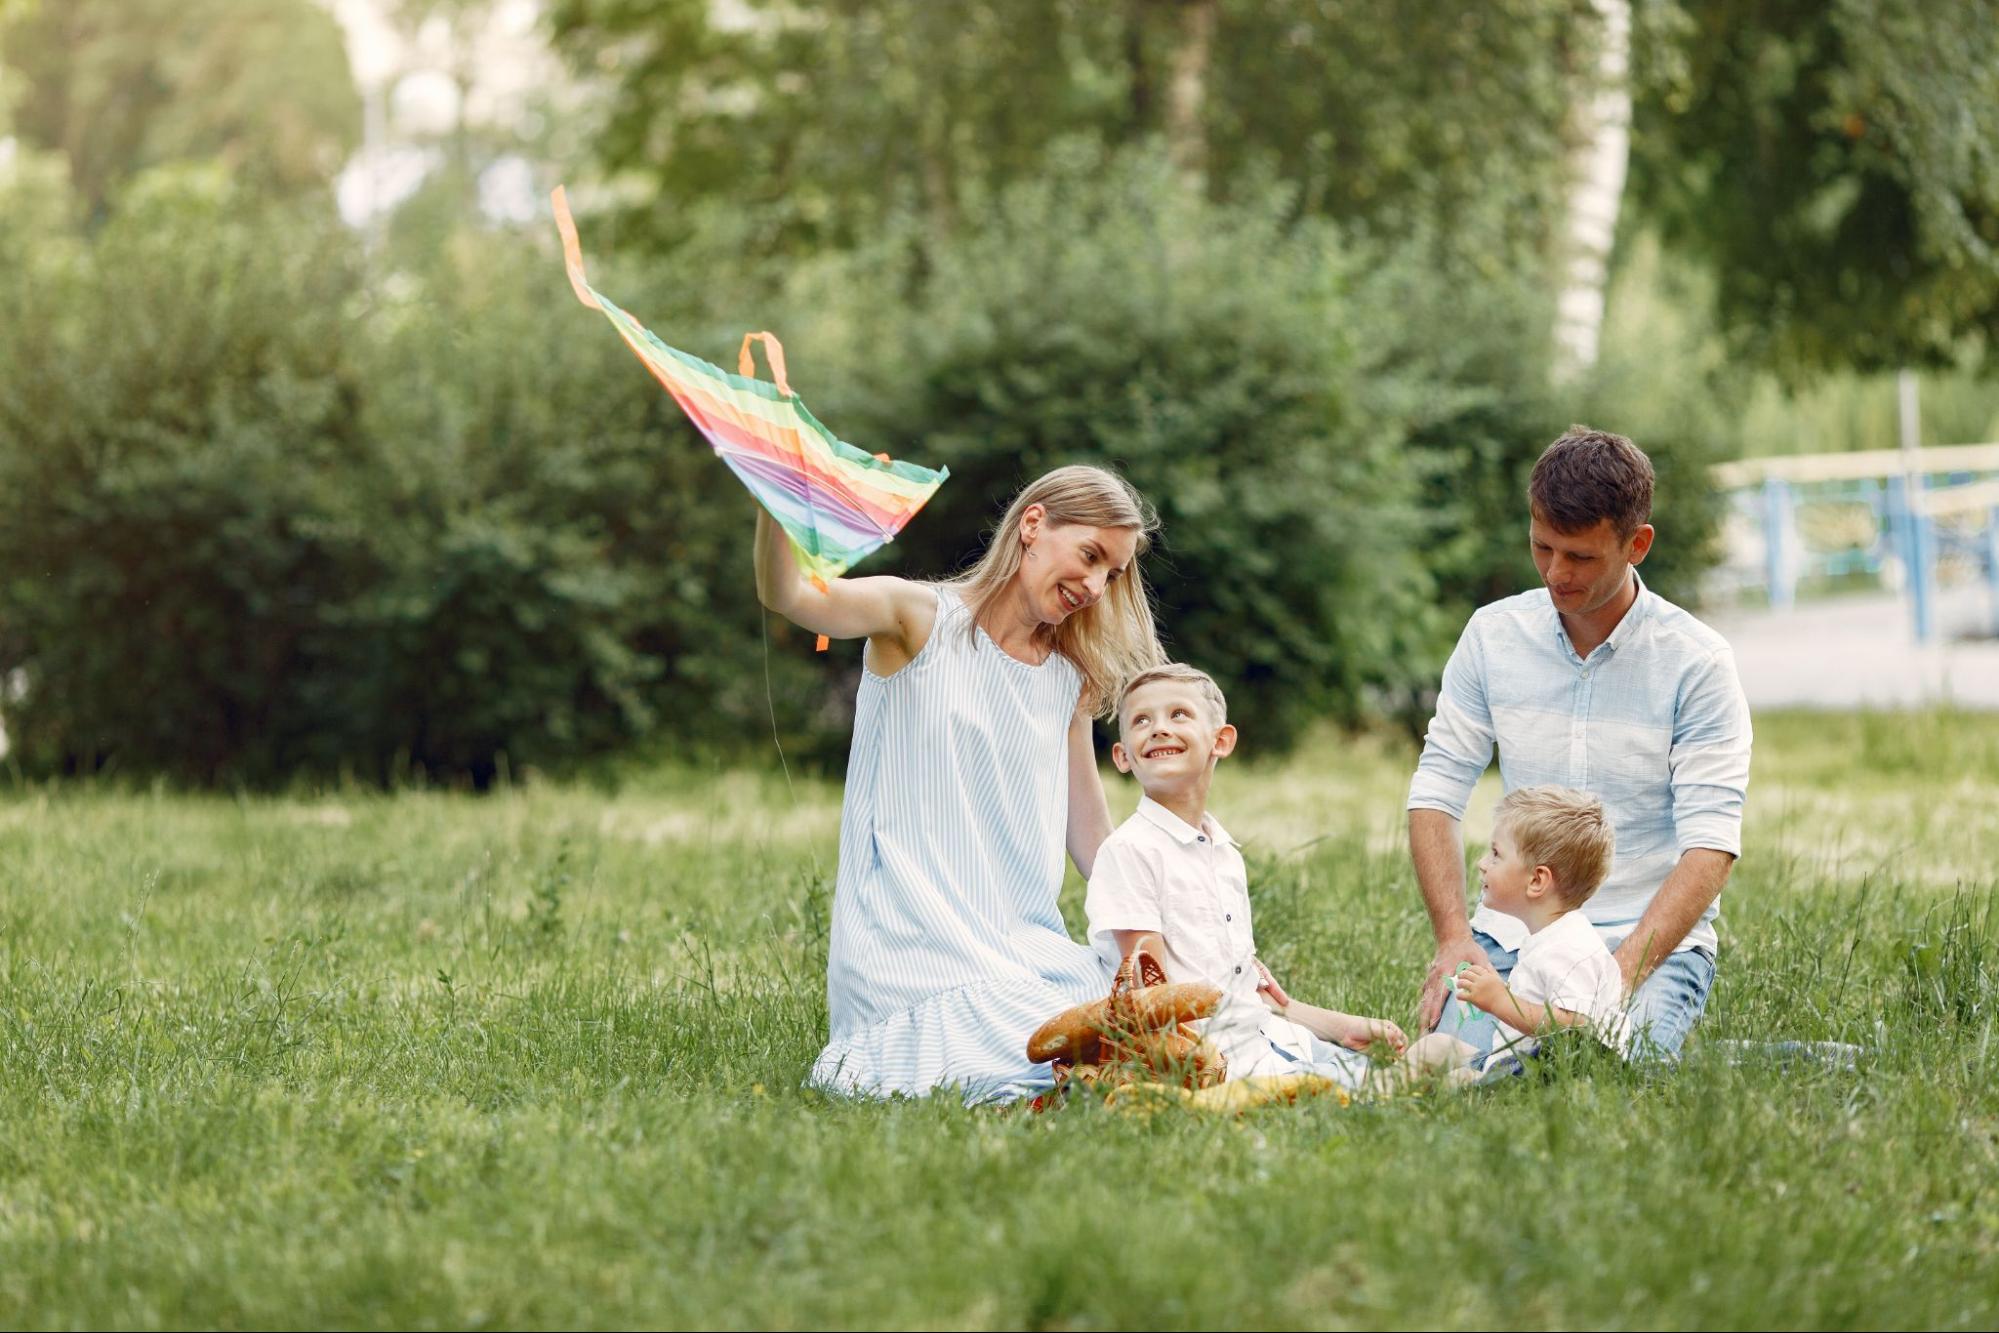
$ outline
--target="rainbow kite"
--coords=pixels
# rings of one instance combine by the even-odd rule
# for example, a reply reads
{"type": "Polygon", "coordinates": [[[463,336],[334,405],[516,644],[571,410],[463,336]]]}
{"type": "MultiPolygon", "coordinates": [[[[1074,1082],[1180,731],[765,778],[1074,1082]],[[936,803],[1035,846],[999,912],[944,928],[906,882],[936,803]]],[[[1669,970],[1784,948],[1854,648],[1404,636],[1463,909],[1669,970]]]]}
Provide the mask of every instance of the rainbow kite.
{"type": "Polygon", "coordinates": [[[769,332],[745,335],[736,375],[665,344],[622,309],[587,285],[579,242],[563,188],[557,187],[551,199],[572,287],[583,305],[602,311],[635,354],[659,380],[714,449],[791,538],[801,570],[820,588],[895,536],[948,477],[948,469],[933,470],[859,449],[835,437],[793,396],[786,380],[783,348],[769,332]],[[775,383],[756,380],[751,347],[762,341],[775,383]]]}

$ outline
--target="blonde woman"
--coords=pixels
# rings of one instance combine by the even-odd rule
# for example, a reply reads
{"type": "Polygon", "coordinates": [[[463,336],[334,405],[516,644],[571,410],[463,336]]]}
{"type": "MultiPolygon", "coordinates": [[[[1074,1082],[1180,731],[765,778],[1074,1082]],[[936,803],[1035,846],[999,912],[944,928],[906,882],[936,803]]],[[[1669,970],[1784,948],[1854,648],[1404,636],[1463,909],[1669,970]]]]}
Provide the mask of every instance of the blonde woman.
{"type": "Polygon", "coordinates": [[[867,638],[846,785],[828,965],[830,1040],[811,1072],[816,1085],[848,1093],[920,1095],[949,1085],[969,1102],[1007,1100],[1048,1086],[1046,1068],[1025,1061],[1025,1037],[1053,1012],[1101,995],[1109,981],[1093,951],[1071,940],[1056,906],[1065,849],[1085,878],[1112,826],[1092,747],[1091,717],[1108,713],[1125,676],[1162,660],[1138,567],[1157,521],[1122,478],[1098,468],[1072,465],[1044,475],[1015,497],[980,561],[960,578],[936,585],[888,576],[835,580],[823,592],[800,575],[788,541],[767,515],[759,514],[755,560],[760,600],[804,630],[837,638],[867,638]]]}

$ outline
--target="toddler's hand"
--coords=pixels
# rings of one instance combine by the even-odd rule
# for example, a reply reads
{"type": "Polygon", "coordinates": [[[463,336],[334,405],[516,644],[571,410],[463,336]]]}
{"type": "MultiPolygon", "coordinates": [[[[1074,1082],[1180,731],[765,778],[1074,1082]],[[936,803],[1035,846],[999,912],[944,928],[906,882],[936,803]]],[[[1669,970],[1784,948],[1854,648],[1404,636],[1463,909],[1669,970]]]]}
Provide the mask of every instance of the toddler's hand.
{"type": "Polygon", "coordinates": [[[1504,981],[1489,963],[1475,963],[1457,974],[1454,980],[1457,996],[1461,1002],[1470,1004],[1488,1013],[1494,1013],[1506,994],[1507,989],[1504,981]]]}

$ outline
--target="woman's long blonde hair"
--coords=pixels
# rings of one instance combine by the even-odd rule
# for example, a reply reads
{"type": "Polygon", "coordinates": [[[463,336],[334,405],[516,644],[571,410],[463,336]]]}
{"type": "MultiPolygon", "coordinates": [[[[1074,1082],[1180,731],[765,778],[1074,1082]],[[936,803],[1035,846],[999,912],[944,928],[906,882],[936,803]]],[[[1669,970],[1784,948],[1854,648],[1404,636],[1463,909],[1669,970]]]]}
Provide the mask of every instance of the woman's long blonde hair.
{"type": "Polygon", "coordinates": [[[1092,527],[1135,530],[1137,540],[1132,563],[1122,576],[1111,582],[1100,600],[1052,627],[1042,626],[1035,637],[1075,665],[1083,677],[1082,703],[1094,716],[1109,717],[1115,709],[1118,687],[1128,676],[1164,661],[1139,563],[1159,525],[1157,516],[1126,481],[1108,469],[1073,464],[1051,471],[1023,488],[1011,502],[978,563],[947,583],[958,591],[972,615],[966,630],[971,633],[1008,589],[1022,566],[1024,546],[1020,538],[1021,519],[1029,505],[1043,505],[1049,526],[1087,525],[1092,527]]]}

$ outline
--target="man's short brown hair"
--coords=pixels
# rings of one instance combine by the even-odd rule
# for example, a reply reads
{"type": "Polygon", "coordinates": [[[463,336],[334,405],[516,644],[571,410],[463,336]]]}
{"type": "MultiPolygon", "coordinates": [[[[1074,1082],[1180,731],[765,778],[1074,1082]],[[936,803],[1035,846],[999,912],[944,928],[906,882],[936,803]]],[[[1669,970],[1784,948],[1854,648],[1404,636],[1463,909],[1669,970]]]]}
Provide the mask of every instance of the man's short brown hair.
{"type": "Polygon", "coordinates": [[[1170,662],[1141,671],[1127,680],[1120,691],[1118,701],[1118,721],[1122,732],[1124,702],[1131,692],[1147,683],[1164,680],[1192,683],[1212,712],[1212,722],[1218,729],[1227,723],[1227,706],[1225,694],[1209,674],[1184,663],[1170,662]]]}
{"type": "Polygon", "coordinates": [[[1627,539],[1650,519],[1655,475],[1647,455],[1625,437],[1575,424],[1544,451],[1533,468],[1528,495],[1534,513],[1561,533],[1572,534],[1585,532],[1607,518],[1621,539],[1627,539]]]}
{"type": "Polygon", "coordinates": [[[1521,860],[1532,866],[1547,866],[1554,878],[1554,894],[1566,909],[1578,908],[1591,897],[1609,873],[1614,857],[1614,834],[1600,800],[1585,793],[1551,784],[1518,789],[1506,795],[1496,809],[1495,828],[1504,827],[1515,843],[1521,860]]]}

